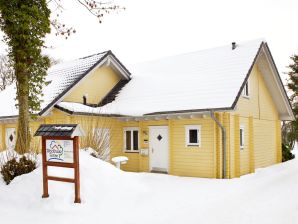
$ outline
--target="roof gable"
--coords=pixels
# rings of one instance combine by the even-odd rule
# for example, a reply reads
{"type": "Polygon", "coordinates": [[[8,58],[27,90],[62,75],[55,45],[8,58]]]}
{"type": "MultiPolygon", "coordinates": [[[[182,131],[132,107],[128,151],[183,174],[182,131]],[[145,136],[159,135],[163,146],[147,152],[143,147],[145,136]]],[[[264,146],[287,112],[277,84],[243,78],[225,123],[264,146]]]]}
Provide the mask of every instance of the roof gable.
{"type": "Polygon", "coordinates": [[[267,43],[263,43],[256,62],[257,65],[263,75],[263,78],[266,84],[266,86],[273,100],[280,117],[281,120],[295,120],[294,116],[288,96],[280,76],[267,43]]]}
{"type": "Polygon", "coordinates": [[[48,113],[54,105],[62,101],[66,94],[70,92],[76,85],[89,75],[93,71],[102,65],[106,65],[113,68],[115,70],[127,80],[131,79],[130,78],[130,73],[115,56],[111,51],[107,51],[89,56],[75,60],[70,62],[59,64],[50,68],[48,72],[47,81],[51,83],[44,88],[44,96],[45,96],[41,111],[38,115],[44,115],[48,113]]]}

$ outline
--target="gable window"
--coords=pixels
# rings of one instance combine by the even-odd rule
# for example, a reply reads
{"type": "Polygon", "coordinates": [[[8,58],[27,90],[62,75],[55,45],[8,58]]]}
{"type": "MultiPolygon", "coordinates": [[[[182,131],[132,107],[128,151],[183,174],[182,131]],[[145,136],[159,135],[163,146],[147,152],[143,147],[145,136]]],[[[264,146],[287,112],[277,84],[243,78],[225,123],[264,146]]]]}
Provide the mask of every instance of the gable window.
{"type": "Polygon", "coordinates": [[[245,84],[244,89],[243,87],[242,95],[245,97],[249,97],[249,84],[248,80],[245,84]]]}
{"type": "Polygon", "coordinates": [[[139,150],[139,132],[138,128],[134,127],[130,127],[128,128],[124,128],[124,150],[127,152],[138,152],[139,150]]]}
{"type": "Polygon", "coordinates": [[[244,149],[244,138],[245,134],[244,131],[244,126],[240,126],[240,149],[244,149]]]}
{"type": "Polygon", "coordinates": [[[185,128],[185,140],[186,146],[201,146],[201,126],[199,125],[186,125],[185,128]]]}

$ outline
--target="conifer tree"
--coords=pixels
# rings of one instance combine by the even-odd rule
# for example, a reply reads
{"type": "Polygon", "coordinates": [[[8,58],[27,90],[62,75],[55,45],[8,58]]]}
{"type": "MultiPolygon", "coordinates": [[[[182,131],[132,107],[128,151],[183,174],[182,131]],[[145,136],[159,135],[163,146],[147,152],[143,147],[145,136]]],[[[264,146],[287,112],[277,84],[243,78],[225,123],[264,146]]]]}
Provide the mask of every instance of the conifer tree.
{"type": "Polygon", "coordinates": [[[292,62],[291,63],[288,67],[289,68],[287,84],[288,88],[290,91],[290,100],[294,114],[295,118],[295,120],[287,123],[284,123],[283,128],[283,143],[290,147],[291,149],[293,148],[295,143],[298,139],[298,55],[292,55],[294,56],[290,57],[292,62]]]}

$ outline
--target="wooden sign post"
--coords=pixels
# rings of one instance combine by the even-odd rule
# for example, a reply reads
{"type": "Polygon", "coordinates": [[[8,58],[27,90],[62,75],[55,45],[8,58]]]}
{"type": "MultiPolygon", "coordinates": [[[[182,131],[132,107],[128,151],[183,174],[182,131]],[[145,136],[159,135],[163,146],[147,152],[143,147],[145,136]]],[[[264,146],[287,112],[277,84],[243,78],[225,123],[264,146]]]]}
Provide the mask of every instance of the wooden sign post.
{"type": "Polygon", "coordinates": [[[80,182],[79,159],[79,136],[83,136],[83,132],[78,125],[74,124],[69,124],[65,125],[59,124],[53,125],[41,125],[37,131],[36,130],[35,136],[42,136],[42,155],[43,177],[43,193],[42,198],[46,198],[49,197],[48,180],[65,182],[74,183],[75,189],[75,198],[74,203],[81,203],[80,194],[80,182]],[[68,168],[74,169],[74,178],[69,178],[53,176],[48,176],[48,166],[68,168]]]}

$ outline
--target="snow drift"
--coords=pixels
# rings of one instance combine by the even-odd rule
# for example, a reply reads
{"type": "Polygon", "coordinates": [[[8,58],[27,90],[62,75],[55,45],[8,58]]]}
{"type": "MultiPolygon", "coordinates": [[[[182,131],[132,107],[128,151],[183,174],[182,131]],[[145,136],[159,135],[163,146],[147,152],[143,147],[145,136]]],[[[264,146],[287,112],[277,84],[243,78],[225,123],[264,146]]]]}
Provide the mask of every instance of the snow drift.
{"type": "MultiPolygon", "coordinates": [[[[247,175],[238,179],[224,180],[180,177],[159,174],[123,172],[112,165],[90,156],[87,152],[81,151],[80,155],[81,187],[82,204],[74,204],[74,188],[72,184],[49,181],[49,190],[50,198],[42,199],[42,173],[40,165],[34,172],[16,178],[7,187],[1,179],[0,186],[0,222],[7,223],[103,223],[140,223],[144,224],[161,223],[171,223],[175,224],[186,223],[238,223],[260,223],[264,224],[285,223],[298,223],[298,193],[297,189],[298,183],[298,160],[294,160],[267,168],[258,170],[255,174],[247,175]]],[[[50,175],[65,176],[72,176],[72,170],[56,168],[49,170],[50,175]]]]}

